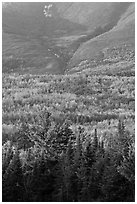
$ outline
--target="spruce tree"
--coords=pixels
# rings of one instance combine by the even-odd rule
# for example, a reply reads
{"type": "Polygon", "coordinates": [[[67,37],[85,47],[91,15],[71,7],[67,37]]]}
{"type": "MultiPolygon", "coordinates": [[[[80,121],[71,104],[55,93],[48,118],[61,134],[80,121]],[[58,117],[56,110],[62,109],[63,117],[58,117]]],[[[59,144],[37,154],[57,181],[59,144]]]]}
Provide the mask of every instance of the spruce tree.
{"type": "Polygon", "coordinates": [[[32,192],[32,196],[31,201],[44,202],[52,201],[52,194],[54,190],[54,176],[52,171],[54,166],[54,162],[51,160],[46,160],[48,159],[44,157],[46,156],[42,153],[42,155],[35,161],[33,170],[31,186],[32,192]]]}
{"type": "Polygon", "coordinates": [[[95,129],[94,137],[93,142],[93,151],[95,151],[95,153],[98,147],[98,142],[97,129],[95,129]]]}
{"type": "Polygon", "coordinates": [[[3,145],[2,150],[2,172],[3,176],[5,172],[6,171],[13,156],[13,154],[12,143],[9,141],[8,141],[3,145]]]}
{"type": "Polygon", "coordinates": [[[10,163],[3,177],[3,201],[6,202],[23,202],[24,200],[24,193],[25,193],[23,173],[22,172],[22,168],[19,156],[19,151],[15,150],[17,151],[15,152],[13,158],[10,163]]]}

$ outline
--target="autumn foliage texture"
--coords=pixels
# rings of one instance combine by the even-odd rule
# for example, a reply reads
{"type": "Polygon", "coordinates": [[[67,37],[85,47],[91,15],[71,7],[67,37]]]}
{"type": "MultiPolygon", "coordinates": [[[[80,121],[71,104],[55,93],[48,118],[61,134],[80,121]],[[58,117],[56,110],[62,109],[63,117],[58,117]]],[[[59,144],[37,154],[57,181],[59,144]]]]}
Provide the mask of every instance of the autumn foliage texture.
{"type": "Polygon", "coordinates": [[[134,138],[129,132],[125,130],[124,122],[119,119],[117,130],[114,141],[108,140],[106,142],[98,138],[98,131],[96,128],[92,134],[87,136],[84,128],[79,127],[72,131],[69,121],[61,122],[57,123],[52,120],[51,116],[48,112],[44,112],[41,118],[41,127],[30,126],[24,121],[16,138],[16,140],[11,140],[4,143],[3,148],[3,201],[8,202],[25,202],[29,201],[34,202],[45,202],[52,201],[56,202],[63,201],[84,201],[98,201],[102,202],[121,201],[134,201],[134,138]]]}

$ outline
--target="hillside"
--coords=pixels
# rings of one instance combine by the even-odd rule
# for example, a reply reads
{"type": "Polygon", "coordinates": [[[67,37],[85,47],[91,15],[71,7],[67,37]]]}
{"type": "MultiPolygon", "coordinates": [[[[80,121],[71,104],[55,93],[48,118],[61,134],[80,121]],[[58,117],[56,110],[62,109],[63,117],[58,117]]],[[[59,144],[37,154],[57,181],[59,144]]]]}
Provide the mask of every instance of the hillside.
{"type": "Polygon", "coordinates": [[[85,25],[88,27],[88,30],[92,31],[97,27],[101,26],[103,27],[106,25],[110,24],[115,23],[119,20],[121,16],[126,10],[130,4],[129,2],[120,3],[110,2],[99,2],[101,3],[93,2],[89,2],[88,4],[83,2],[74,2],[72,3],[56,3],[57,10],[60,14],[60,16],[73,22],[85,25]]]}
{"type": "Polygon", "coordinates": [[[52,8],[51,9],[51,16],[49,15],[45,16],[44,13],[44,9],[45,5],[49,5],[49,3],[36,3],[30,2],[26,3],[20,2],[22,3],[11,3],[10,5],[4,6],[2,15],[3,17],[3,30],[8,33],[13,33],[23,35],[31,36],[35,37],[47,35],[48,36],[56,34],[56,32],[59,32],[59,34],[63,34],[67,33],[68,34],[72,32],[83,30],[86,27],[79,24],[60,17],[56,10],[56,6],[54,9],[54,3],[52,8]]]}
{"type": "MultiPolygon", "coordinates": [[[[92,60],[94,59],[97,61],[101,60],[102,61],[108,58],[111,51],[111,49],[120,50],[118,51],[117,52],[117,58],[121,55],[120,51],[125,52],[124,54],[123,52],[123,57],[127,55],[126,54],[126,52],[134,52],[135,36],[135,12],[134,3],[129,6],[129,7],[126,12],[122,15],[116,26],[111,30],[82,44],[79,48],[75,53],[70,61],[69,66],[71,67],[75,67],[73,66],[77,65],[77,68],[81,62],[82,61],[87,60],[91,61],[91,68],[92,66],[92,60]],[[121,48],[125,46],[126,47],[130,47],[128,51],[127,48],[121,48]]],[[[112,54],[110,58],[113,58],[112,54]]]]}
{"type": "Polygon", "coordinates": [[[126,2],[122,3],[86,3],[82,2],[50,3],[15,2],[11,3],[3,3],[2,58],[2,171],[2,202],[135,202],[135,196],[135,47],[135,4],[126,2]]]}
{"type": "Polygon", "coordinates": [[[33,74],[37,73],[42,74],[49,73],[58,74],[63,74],[66,69],[70,69],[78,65],[81,60],[91,59],[102,49],[117,45],[118,43],[134,41],[133,32],[134,34],[134,3],[127,3],[129,2],[121,3],[78,3],[75,2],[71,3],[46,3],[46,8],[51,5],[50,9],[44,11],[45,3],[32,3],[7,3],[3,5],[2,15],[3,19],[2,23],[3,27],[3,72],[17,72],[24,73],[28,72],[33,74]]]}
{"type": "Polygon", "coordinates": [[[93,3],[91,2],[87,4],[82,2],[80,3],[73,2],[61,3],[32,3],[30,2],[26,3],[20,2],[22,3],[14,3],[6,4],[3,8],[3,29],[9,32],[13,32],[17,34],[26,34],[43,35],[41,34],[49,35],[53,34],[56,30],[66,30],[67,28],[67,33],[73,30],[73,32],[77,30],[83,29],[83,31],[87,29],[91,31],[100,26],[104,27],[105,25],[115,23],[119,20],[121,16],[126,10],[131,3],[93,3]],[[50,9],[46,12],[51,15],[44,16],[44,6],[52,5],[50,9]]]}

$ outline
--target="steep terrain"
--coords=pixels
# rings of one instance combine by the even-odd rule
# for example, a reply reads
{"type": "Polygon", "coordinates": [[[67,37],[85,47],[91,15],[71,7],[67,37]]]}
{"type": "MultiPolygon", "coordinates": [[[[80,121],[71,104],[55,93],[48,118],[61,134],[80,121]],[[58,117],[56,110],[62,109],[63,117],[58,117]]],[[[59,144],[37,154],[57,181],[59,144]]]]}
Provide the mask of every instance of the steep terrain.
{"type": "Polygon", "coordinates": [[[70,21],[85,25],[87,26],[90,31],[92,31],[97,27],[101,26],[104,27],[104,26],[109,24],[116,23],[119,19],[122,13],[124,13],[130,4],[131,3],[126,2],[122,3],[118,2],[119,3],[109,2],[99,2],[101,3],[93,2],[86,3],[82,2],[75,2],[71,3],[57,3],[56,5],[57,9],[60,14],[60,16],[66,19],[69,19],[70,21]]]}
{"type": "Polygon", "coordinates": [[[122,2],[124,3],[85,3],[81,2],[79,3],[75,2],[57,3],[40,3],[23,2],[19,3],[4,3],[2,14],[3,19],[2,23],[3,27],[3,72],[37,73],[41,74],[45,74],[46,72],[56,74],[58,73],[63,74],[67,68],[68,72],[72,67],[74,72],[76,67],[83,60],[92,60],[96,55],[102,56],[102,51],[104,48],[116,46],[119,44],[124,43],[134,44],[134,3],[122,2]]]}
{"type": "Polygon", "coordinates": [[[56,34],[65,34],[65,33],[69,34],[76,31],[84,30],[86,27],[78,23],[73,22],[75,21],[70,21],[61,17],[58,13],[56,8],[53,3],[49,4],[50,3],[40,3],[30,2],[26,3],[22,2],[20,3],[11,3],[10,5],[4,6],[2,15],[3,19],[3,28],[4,32],[18,34],[23,35],[27,35],[32,37],[36,37],[45,35],[50,36],[56,34]],[[47,13],[51,14],[46,16],[44,15],[45,5],[54,5],[47,12],[47,13]]]}
{"type": "Polygon", "coordinates": [[[112,27],[114,28],[108,32],[105,33],[82,44],[79,48],[75,53],[70,61],[69,67],[73,67],[76,65],[80,67],[81,60],[82,61],[86,60],[91,62],[91,68],[93,59],[96,61],[102,61],[99,63],[102,63],[106,58],[107,60],[108,56],[111,61],[117,52],[117,57],[120,56],[121,52],[123,52],[121,57],[127,57],[127,53],[131,52],[131,56],[133,51],[134,53],[135,35],[135,12],[134,3],[129,6],[129,7],[126,12],[122,15],[116,26],[112,27]],[[109,56],[110,54],[111,52],[111,56],[109,56]],[[115,54],[114,52],[115,49],[115,54]]]}
{"type": "Polygon", "coordinates": [[[2,84],[2,202],[135,202],[135,196],[135,51],[134,47],[135,33],[134,3],[57,3],[7,3],[3,5],[3,54],[2,61],[3,65],[2,84]]]}

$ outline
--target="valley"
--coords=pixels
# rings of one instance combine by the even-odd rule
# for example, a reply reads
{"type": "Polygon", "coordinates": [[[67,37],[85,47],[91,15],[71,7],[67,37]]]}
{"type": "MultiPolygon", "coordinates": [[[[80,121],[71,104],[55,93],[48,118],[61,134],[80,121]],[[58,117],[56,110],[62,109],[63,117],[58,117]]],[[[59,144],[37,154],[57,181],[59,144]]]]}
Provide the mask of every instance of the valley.
{"type": "MultiPolygon", "coordinates": [[[[4,7],[3,12],[3,72],[15,72],[26,73],[26,72],[35,74],[36,73],[43,74],[47,73],[58,74],[64,74],[68,70],[78,65],[83,60],[92,60],[102,53],[105,48],[113,48],[112,41],[114,45],[123,44],[128,45],[134,44],[134,30],[131,28],[127,28],[129,23],[134,29],[134,4],[125,3],[123,4],[102,4],[104,9],[109,8],[112,13],[108,14],[108,20],[104,15],[104,20],[102,24],[97,23],[97,26],[90,28],[88,24],[81,22],[76,22],[69,19],[63,17],[59,6],[60,4],[52,4],[51,10],[52,16],[44,17],[43,11],[44,3],[41,4],[37,3],[33,4],[29,3],[27,7],[25,3],[19,4],[16,3],[12,5],[4,7]],[[125,27],[119,30],[119,25],[121,21],[125,27]],[[33,12],[31,14],[27,14],[30,8],[33,12]],[[19,24],[23,24],[24,29],[20,28],[19,24]],[[38,14],[36,18],[35,14],[36,10],[38,14]],[[120,38],[122,34],[123,39],[120,38]],[[13,14],[15,8],[15,14],[13,14]],[[89,46],[91,42],[92,46],[89,46]],[[26,23],[24,22],[26,18],[26,23]]],[[[73,4],[61,4],[63,6],[69,6],[68,10],[76,6],[73,4]]],[[[80,4],[78,4],[80,11],[83,11],[80,4]]],[[[93,4],[93,8],[97,6],[97,3],[93,4]]],[[[84,4],[87,10],[92,8],[87,8],[85,3],[84,4]]],[[[93,14],[89,12],[89,15],[93,16],[93,14]]],[[[97,17],[100,13],[96,13],[97,17]]],[[[86,16],[84,16],[86,22],[86,16]]],[[[134,50],[134,45],[132,49],[134,50]]],[[[96,8],[100,9],[100,7],[96,8]]]]}
{"type": "Polygon", "coordinates": [[[3,3],[2,64],[2,187],[2,202],[135,202],[135,197],[135,6],[134,2],[94,2],[90,3],[84,2],[26,2],[3,3]]]}
{"type": "Polygon", "coordinates": [[[64,72],[63,68],[64,69],[77,48],[79,47],[78,39],[82,37],[84,35],[76,36],[68,36],[56,38],[43,37],[39,38],[31,38],[27,37],[27,38],[20,36],[14,36],[11,34],[6,34],[8,38],[5,42],[4,40],[5,36],[3,38],[3,45],[6,49],[3,48],[3,72],[14,72],[25,73],[27,72],[36,74],[35,73],[37,67],[39,73],[43,74],[47,72],[55,74],[58,73],[63,74],[64,72]],[[16,61],[19,60],[17,59],[22,60],[22,64],[20,64],[20,66],[16,65],[16,61]],[[25,67],[21,69],[21,66],[25,67]],[[18,69],[15,68],[18,66],[18,69]],[[6,46],[8,46],[8,50],[7,48],[6,46]]]}

